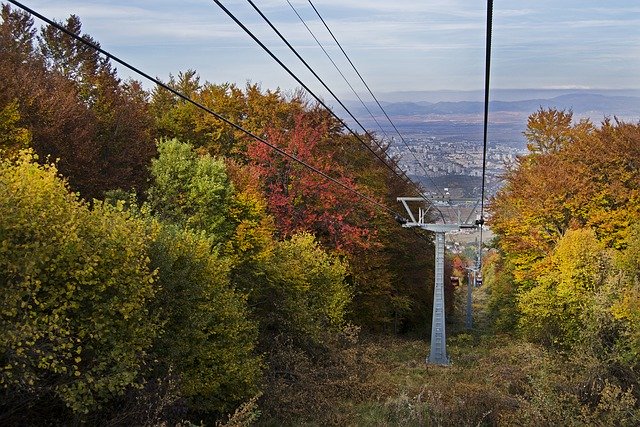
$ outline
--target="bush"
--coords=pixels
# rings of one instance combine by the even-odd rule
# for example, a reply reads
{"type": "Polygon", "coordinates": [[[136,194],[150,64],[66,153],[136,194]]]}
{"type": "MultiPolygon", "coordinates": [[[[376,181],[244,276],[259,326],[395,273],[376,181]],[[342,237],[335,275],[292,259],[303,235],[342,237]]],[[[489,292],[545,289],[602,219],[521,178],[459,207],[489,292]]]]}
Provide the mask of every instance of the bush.
{"type": "Polygon", "coordinates": [[[338,332],[344,321],[346,308],[350,301],[350,293],[345,283],[346,265],[337,258],[325,252],[310,234],[302,233],[293,236],[290,240],[277,243],[273,253],[273,258],[266,263],[266,275],[264,287],[257,290],[255,305],[257,309],[256,314],[261,320],[264,329],[276,334],[284,334],[298,343],[320,344],[325,333],[338,332]]]}
{"type": "Polygon", "coordinates": [[[16,163],[0,160],[0,382],[12,400],[5,400],[4,405],[29,404],[46,397],[49,402],[58,400],[76,413],[86,413],[138,382],[147,351],[158,331],[156,317],[148,311],[148,303],[154,296],[155,274],[150,270],[147,249],[154,236],[148,234],[144,222],[131,218],[120,205],[115,207],[96,202],[92,210],[68,190],[54,166],[38,166],[30,153],[22,153],[16,163]]]}
{"type": "Polygon", "coordinates": [[[155,352],[162,365],[164,374],[168,376],[170,368],[179,378],[179,394],[187,399],[190,409],[206,413],[222,414],[255,395],[260,377],[260,361],[253,352],[257,335],[257,326],[247,319],[247,309],[244,297],[231,288],[228,281],[229,263],[211,250],[211,240],[201,234],[171,226],[164,226],[151,248],[152,265],[159,270],[160,289],[153,306],[163,322],[163,332],[155,346],[155,352]]]}

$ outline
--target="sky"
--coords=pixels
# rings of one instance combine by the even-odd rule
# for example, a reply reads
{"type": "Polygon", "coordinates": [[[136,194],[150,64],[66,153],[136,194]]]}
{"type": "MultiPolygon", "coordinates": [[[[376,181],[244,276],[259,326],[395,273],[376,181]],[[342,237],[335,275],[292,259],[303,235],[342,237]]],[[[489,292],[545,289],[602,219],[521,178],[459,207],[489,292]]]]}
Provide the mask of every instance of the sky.
{"type": "MultiPolygon", "coordinates": [[[[491,88],[578,89],[640,89],[640,2],[636,0],[494,0],[491,88]]],[[[399,91],[477,90],[484,86],[486,0],[312,0],[375,94],[399,91]]],[[[24,4],[49,17],[61,20],[72,14],[78,15],[83,23],[83,30],[99,41],[104,49],[163,80],[182,71],[194,68],[204,80],[216,83],[231,82],[243,85],[248,81],[261,84],[263,88],[292,90],[300,86],[269,57],[211,0],[52,0],[23,0],[24,4]]],[[[346,95],[350,90],[285,0],[253,0],[335,92],[346,95]]],[[[324,91],[245,0],[222,0],[224,4],[288,65],[308,85],[322,95],[324,91]]],[[[290,0],[358,92],[365,90],[306,0],[290,0]]],[[[132,75],[119,67],[120,76],[132,75]]]]}

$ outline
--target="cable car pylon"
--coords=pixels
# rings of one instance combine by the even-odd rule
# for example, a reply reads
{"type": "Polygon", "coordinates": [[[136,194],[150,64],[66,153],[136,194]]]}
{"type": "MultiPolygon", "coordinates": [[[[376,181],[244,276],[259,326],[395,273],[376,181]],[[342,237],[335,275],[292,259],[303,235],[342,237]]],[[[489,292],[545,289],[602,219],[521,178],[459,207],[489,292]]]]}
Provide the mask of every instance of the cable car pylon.
{"type": "Polygon", "coordinates": [[[474,229],[482,225],[477,221],[473,219],[481,200],[469,199],[432,198],[429,206],[424,206],[425,199],[421,197],[398,197],[397,200],[403,204],[409,219],[402,221],[402,227],[407,228],[417,227],[435,233],[435,278],[430,347],[430,353],[426,360],[427,363],[446,366],[450,364],[446,348],[446,337],[444,285],[445,236],[447,232],[452,232],[464,229],[474,229]],[[431,222],[429,213],[432,208],[438,209],[441,213],[446,207],[450,213],[452,209],[455,213],[448,221],[442,214],[442,222],[431,222]]]}

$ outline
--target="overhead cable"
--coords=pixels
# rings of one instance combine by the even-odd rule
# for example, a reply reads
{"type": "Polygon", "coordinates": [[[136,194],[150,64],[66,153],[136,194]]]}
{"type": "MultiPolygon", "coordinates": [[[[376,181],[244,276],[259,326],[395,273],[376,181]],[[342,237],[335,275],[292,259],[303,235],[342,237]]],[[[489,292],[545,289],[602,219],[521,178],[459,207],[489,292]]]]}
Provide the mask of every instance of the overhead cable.
{"type": "Polygon", "coordinates": [[[288,4],[312,37],[313,38],[337,71],[364,108],[369,114],[386,138],[390,139],[387,133],[375,116],[357,92],[339,67],[325,48],[308,25],[304,19],[290,1],[291,0],[286,0],[288,4]]]}
{"type": "Polygon", "coordinates": [[[380,102],[362,76],[351,59],[335,36],[330,28],[311,0],[307,0],[335,42],[365,87],[400,138],[402,142],[407,148],[423,171],[435,190],[444,198],[446,197],[442,190],[438,187],[434,181],[404,138],[380,102]]]}
{"type": "Polygon", "coordinates": [[[490,80],[491,49],[492,43],[492,26],[493,4],[493,0],[487,0],[486,34],[485,65],[484,109],[483,132],[483,151],[482,174],[481,207],[479,224],[480,228],[480,246],[478,256],[479,269],[482,264],[482,245],[484,218],[484,210],[486,179],[486,162],[488,143],[488,126],[489,104],[490,80]]]}
{"type": "Polygon", "coordinates": [[[324,81],[307,62],[283,35],[260,9],[256,5],[252,0],[247,0],[248,2],[279,37],[303,64],[332,96],[339,104],[350,116],[363,131],[380,150],[384,151],[382,147],[375,140],[375,139],[352,113],[346,106],[328,86],[324,81]]]}
{"type": "Polygon", "coordinates": [[[486,29],[485,72],[484,103],[483,137],[483,151],[482,174],[482,181],[481,216],[481,220],[483,219],[484,211],[485,190],[486,182],[486,163],[488,140],[488,126],[489,104],[490,80],[491,47],[492,45],[492,26],[493,0],[487,0],[487,20],[486,29]]]}
{"type": "Polygon", "coordinates": [[[404,177],[399,174],[397,169],[391,165],[383,158],[366,142],[341,118],[293,72],[250,30],[228,9],[218,0],[213,0],[221,9],[275,61],[323,107],[335,118],[376,157],[394,174],[399,178],[411,183],[420,191],[418,187],[402,170],[404,177]]]}
{"type": "Polygon", "coordinates": [[[384,211],[390,214],[394,218],[400,215],[385,205],[362,193],[333,177],[280,148],[261,137],[244,128],[173,88],[105,50],[95,44],[75,33],[69,30],[60,24],[48,18],[25,5],[15,0],[6,0],[43,21],[53,27],[100,53],[109,59],[123,66],[187,102],[208,113],[237,130],[269,147],[281,155],[299,164],[317,174],[336,185],[348,191],[384,211]]]}
{"type": "MultiPolygon", "coordinates": [[[[324,81],[315,71],[308,63],[291,44],[282,34],[268,18],[256,5],[252,0],[247,0],[248,2],[270,27],[279,37],[295,55],[303,64],[324,87],[333,97],[340,105],[351,117],[360,127],[375,145],[382,151],[384,151],[382,147],[376,142],[374,137],[371,135],[369,133],[366,129],[360,122],[351,112],[346,106],[328,86],[324,81]]],[[[424,198],[426,202],[431,204],[431,201],[425,198],[419,188],[418,193],[424,198]]],[[[409,182],[413,183],[409,177],[408,177],[404,171],[402,171],[404,176],[407,180],[409,182]]],[[[436,207],[436,210],[444,217],[441,211],[436,207]]],[[[357,138],[359,136],[352,131],[351,131],[357,138]]],[[[325,107],[333,114],[333,113],[326,105],[325,107]]],[[[344,75],[338,70],[344,79],[344,75]]],[[[347,80],[347,84],[353,89],[347,80]]],[[[297,80],[301,85],[302,81],[297,80]]],[[[315,96],[311,91],[310,93],[315,97],[315,96]]],[[[363,104],[366,109],[366,105],[363,102],[363,104]]],[[[305,89],[309,90],[305,85],[305,89]]],[[[366,145],[362,140],[360,141],[366,145]]],[[[337,67],[335,63],[333,65],[337,67]]],[[[419,162],[417,158],[415,159],[419,162]]],[[[289,3],[292,7],[291,3],[289,3]]]]}

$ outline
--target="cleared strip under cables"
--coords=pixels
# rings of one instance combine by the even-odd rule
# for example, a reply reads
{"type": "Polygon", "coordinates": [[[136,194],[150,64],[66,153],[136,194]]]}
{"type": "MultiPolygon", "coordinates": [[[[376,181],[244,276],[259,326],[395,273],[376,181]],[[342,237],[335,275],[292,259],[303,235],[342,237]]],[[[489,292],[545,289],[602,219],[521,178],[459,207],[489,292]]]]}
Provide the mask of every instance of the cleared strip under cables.
{"type": "Polygon", "coordinates": [[[15,0],[6,0],[9,2],[22,9],[60,31],[100,53],[109,59],[114,61],[177,96],[187,102],[208,113],[237,130],[269,147],[281,155],[297,163],[337,185],[386,212],[392,215],[394,219],[400,217],[398,213],[387,206],[358,191],[307,163],[293,155],[288,153],[265,139],[238,125],[228,119],[171,87],[105,50],[93,43],[74,33],[58,23],[15,0]]]}

